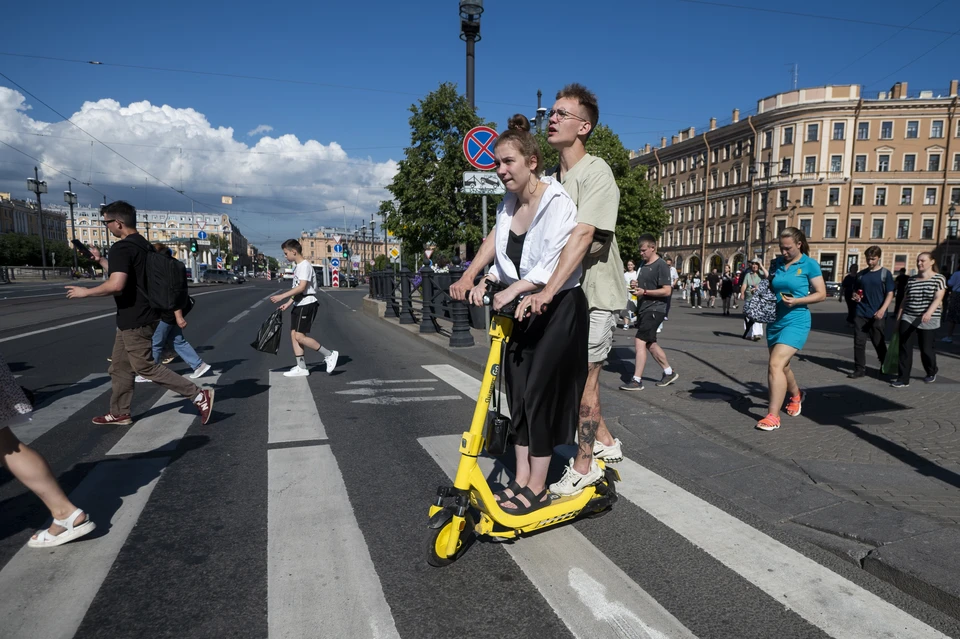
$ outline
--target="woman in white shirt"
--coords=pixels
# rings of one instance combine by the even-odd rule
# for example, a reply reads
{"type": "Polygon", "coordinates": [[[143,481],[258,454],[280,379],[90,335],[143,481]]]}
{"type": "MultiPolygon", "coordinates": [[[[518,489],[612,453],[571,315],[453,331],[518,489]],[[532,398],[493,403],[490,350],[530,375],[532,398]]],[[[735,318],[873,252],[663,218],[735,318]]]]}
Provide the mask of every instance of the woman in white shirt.
{"type": "Polygon", "coordinates": [[[636,297],[630,294],[631,286],[631,282],[637,279],[637,272],[633,260],[628,260],[626,264],[626,270],[624,274],[624,279],[626,283],[628,293],[627,300],[625,321],[623,327],[624,330],[629,330],[635,320],[636,302],[636,297]]]}
{"type": "MultiPolygon", "coordinates": [[[[503,373],[512,422],[515,430],[516,476],[507,489],[496,495],[503,510],[520,515],[550,504],[545,481],[554,446],[573,444],[578,425],[579,405],[587,374],[588,308],[580,283],[581,269],[576,268],[543,314],[516,322],[506,349],[503,373]]],[[[525,117],[517,114],[510,119],[508,130],[499,136],[495,150],[497,173],[508,192],[498,208],[494,232],[495,250],[494,265],[484,279],[508,286],[493,297],[493,308],[498,310],[521,295],[542,289],[556,269],[561,252],[576,224],[576,206],[559,182],[549,177],[539,177],[544,167],[542,153],[525,117]]],[[[470,292],[470,303],[480,305],[487,285],[484,280],[470,292]]],[[[521,318],[524,309],[516,311],[521,318]]]]}

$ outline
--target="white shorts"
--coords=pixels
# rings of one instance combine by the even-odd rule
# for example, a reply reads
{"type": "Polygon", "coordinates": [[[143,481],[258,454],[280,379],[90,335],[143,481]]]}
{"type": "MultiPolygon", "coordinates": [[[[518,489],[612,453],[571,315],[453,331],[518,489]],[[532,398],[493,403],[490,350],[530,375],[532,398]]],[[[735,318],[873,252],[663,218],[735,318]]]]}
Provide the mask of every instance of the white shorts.
{"type": "Polygon", "coordinates": [[[613,339],[613,333],[616,326],[616,321],[619,311],[612,311],[596,309],[592,309],[589,314],[588,363],[604,362],[612,349],[613,339]]]}

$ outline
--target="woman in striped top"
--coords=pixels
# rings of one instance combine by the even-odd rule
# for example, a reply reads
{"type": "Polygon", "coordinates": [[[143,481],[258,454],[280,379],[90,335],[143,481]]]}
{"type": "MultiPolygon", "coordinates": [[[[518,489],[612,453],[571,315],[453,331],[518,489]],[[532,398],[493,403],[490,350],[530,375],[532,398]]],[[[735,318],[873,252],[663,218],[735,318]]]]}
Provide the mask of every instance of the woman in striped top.
{"type": "Polygon", "coordinates": [[[917,263],[918,274],[910,278],[906,286],[903,302],[897,315],[897,322],[900,342],[899,351],[898,377],[890,385],[896,388],[909,387],[913,355],[913,335],[917,336],[921,352],[921,360],[926,373],[924,383],[933,383],[938,372],[934,347],[935,341],[934,333],[940,326],[942,301],[945,295],[946,283],[944,277],[936,272],[936,264],[930,252],[918,254],[917,263]]]}

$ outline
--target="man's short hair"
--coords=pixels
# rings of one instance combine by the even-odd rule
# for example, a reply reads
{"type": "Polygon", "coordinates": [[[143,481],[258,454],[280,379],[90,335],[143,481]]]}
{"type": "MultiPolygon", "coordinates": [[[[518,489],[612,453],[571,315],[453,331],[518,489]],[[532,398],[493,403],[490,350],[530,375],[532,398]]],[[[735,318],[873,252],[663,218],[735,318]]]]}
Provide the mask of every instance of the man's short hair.
{"type": "Polygon", "coordinates": [[[657,241],[655,236],[648,233],[644,233],[639,236],[638,241],[638,246],[642,246],[645,244],[656,247],[657,245],[657,241]]]}
{"type": "Polygon", "coordinates": [[[865,258],[879,258],[882,254],[882,250],[879,246],[874,245],[867,248],[864,252],[865,258]]]}
{"type": "Polygon", "coordinates": [[[580,105],[586,112],[587,118],[591,124],[591,132],[586,136],[587,140],[597,126],[599,119],[599,108],[597,99],[595,94],[590,91],[584,86],[578,83],[570,83],[557,92],[556,99],[568,98],[577,100],[580,105]]]}
{"type": "Polygon", "coordinates": [[[281,249],[288,249],[295,250],[297,253],[302,254],[302,247],[300,243],[295,239],[288,239],[281,245],[281,249]]]}
{"type": "Polygon", "coordinates": [[[101,215],[112,219],[116,219],[125,226],[132,229],[136,229],[137,216],[135,207],[125,201],[120,200],[109,203],[101,208],[101,215]]]}

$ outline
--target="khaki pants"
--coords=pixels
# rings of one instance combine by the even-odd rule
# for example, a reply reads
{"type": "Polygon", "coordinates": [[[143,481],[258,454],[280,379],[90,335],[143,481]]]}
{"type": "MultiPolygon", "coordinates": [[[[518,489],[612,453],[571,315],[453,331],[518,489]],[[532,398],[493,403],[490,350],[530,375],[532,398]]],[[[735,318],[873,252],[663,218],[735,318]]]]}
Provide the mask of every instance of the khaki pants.
{"type": "Polygon", "coordinates": [[[127,330],[117,329],[112,356],[112,363],[108,370],[112,380],[112,390],[110,410],[113,415],[128,415],[131,411],[135,375],[139,374],[164,388],[191,399],[197,396],[200,391],[198,387],[159,363],[154,361],[152,355],[152,337],[157,324],[127,330]]]}

